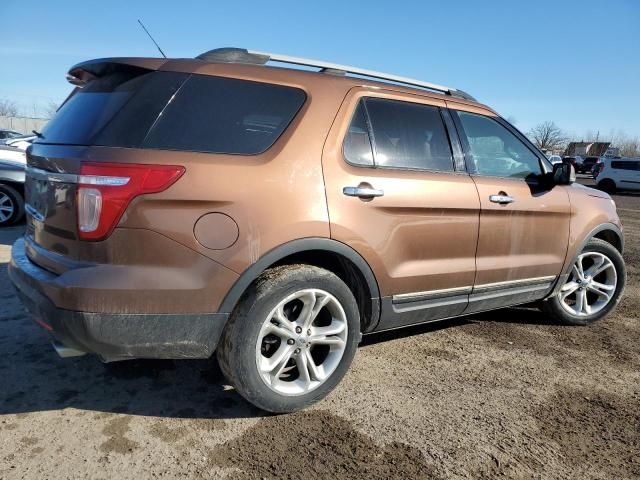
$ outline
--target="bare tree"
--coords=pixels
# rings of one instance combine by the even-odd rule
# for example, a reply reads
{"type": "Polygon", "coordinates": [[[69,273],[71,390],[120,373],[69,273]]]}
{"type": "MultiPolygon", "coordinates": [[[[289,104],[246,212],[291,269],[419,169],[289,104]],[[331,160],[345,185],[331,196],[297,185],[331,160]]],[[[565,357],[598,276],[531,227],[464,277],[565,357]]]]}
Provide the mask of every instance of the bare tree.
{"type": "Polygon", "coordinates": [[[58,103],[51,100],[47,104],[43,106],[42,111],[43,114],[45,118],[51,118],[56,112],[59,107],[58,103]]]}
{"type": "Polygon", "coordinates": [[[553,121],[548,121],[541,123],[531,129],[528,134],[530,138],[541,150],[548,151],[554,151],[563,149],[568,141],[566,135],[553,121]]]}
{"type": "Polygon", "coordinates": [[[640,157],[640,137],[631,137],[621,130],[612,130],[606,140],[611,142],[611,146],[619,149],[619,153],[621,156],[632,157],[640,157]]]}
{"type": "Polygon", "coordinates": [[[640,157],[640,139],[637,137],[634,138],[628,137],[615,145],[619,148],[619,154],[624,157],[640,157]]]}
{"type": "Polygon", "coordinates": [[[18,112],[18,108],[15,102],[5,99],[0,99],[0,116],[16,116],[18,112]]]}

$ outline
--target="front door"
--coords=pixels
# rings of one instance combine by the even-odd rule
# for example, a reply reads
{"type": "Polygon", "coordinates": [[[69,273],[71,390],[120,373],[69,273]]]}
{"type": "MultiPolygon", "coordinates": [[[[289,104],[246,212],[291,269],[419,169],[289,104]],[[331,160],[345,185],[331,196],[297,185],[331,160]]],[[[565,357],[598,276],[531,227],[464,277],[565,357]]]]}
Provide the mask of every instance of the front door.
{"type": "Polygon", "coordinates": [[[465,152],[467,167],[479,193],[481,209],[474,288],[466,313],[532,301],[543,297],[549,290],[562,269],[567,251],[570,220],[570,204],[567,190],[565,186],[544,187],[539,178],[544,169],[543,160],[533,147],[505,122],[490,114],[484,115],[478,112],[452,110],[465,152]]]}
{"type": "Polygon", "coordinates": [[[455,170],[450,142],[441,111],[445,106],[443,101],[426,97],[409,96],[377,90],[354,89],[348,95],[329,135],[323,155],[323,165],[332,238],[351,246],[370,264],[376,276],[382,296],[382,311],[378,330],[460,314],[466,307],[475,276],[475,254],[478,231],[479,203],[476,187],[467,172],[455,170]]]}

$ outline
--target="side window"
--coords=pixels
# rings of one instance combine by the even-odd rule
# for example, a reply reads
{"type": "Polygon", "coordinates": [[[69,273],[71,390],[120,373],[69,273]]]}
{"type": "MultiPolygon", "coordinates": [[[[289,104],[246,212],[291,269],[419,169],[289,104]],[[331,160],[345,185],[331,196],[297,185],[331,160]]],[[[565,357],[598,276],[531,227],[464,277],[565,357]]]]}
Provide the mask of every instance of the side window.
{"type": "Polygon", "coordinates": [[[373,158],[371,142],[366,121],[366,115],[363,101],[361,100],[358,105],[352,118],[343,146],[344,155],[347,161],[352,164],[364,166],[373,166],[373,158]]]}
{"type": "Polygon", "coordinates": [[[442,118],[437,107],[400,101],[374,98],[369,98],[365,101],[373,133],[376,166],[444,171],[453,171],[453,158],[448,138],[442,118]]]}
{"type": "Polygon", "coordinates": [[[640,162],[630,161],[612,161],[610,166],[614,169],[629,170],[640,170],[640,162]]]}
{"type": "Polygon", "coordinates": [[[490,117],[459,111],[456,113],[463,127],[463,136],[466,138],[470,155],[469,154],[467,169],[473,174],[489,176],[526,178],[531,175],[538,175],[542,173],[539,158],[519,139],[502,125],[490,117]]]}
{"type": "Polygon", "coordinates": [[[303,90],[286,86],[220,77],[200,75],[192,75],[169,102],[145,140],[143,147],[148,148],[248,155],[259,154],[270,148],[288,126],[306,100],[306,95],[303,90]]]}

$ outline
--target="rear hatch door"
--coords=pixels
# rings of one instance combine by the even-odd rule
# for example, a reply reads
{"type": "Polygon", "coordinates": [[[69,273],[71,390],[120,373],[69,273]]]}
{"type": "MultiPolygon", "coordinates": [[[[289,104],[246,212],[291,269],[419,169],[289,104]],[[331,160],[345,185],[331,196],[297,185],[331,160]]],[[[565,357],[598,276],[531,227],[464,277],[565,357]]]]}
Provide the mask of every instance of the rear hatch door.
{"type": "MultiPolygon", "coordinates": [[[[84,68],[76,67],[70,71],[73,81],[83,85],[75,89],[44,128],[27,152],[27,170],[25,185],[28,254],[33,261],[50,270],[65,270],[64,262],[80,259],[81,245],[78,236],[77,199],[77,176],[83,161],[97,162],[106,155],[95,155],[96,149],[134,149],[139,147],[158,116],[189,75],[178,72],[165,72],[105,59],[102,63],[90,62],[84,68]],[[51,258],[55,258],[58,264],[52,264],[51,258]]],[[[151,58],[151,67],[157,67],[156,62],[151,58]]]]}

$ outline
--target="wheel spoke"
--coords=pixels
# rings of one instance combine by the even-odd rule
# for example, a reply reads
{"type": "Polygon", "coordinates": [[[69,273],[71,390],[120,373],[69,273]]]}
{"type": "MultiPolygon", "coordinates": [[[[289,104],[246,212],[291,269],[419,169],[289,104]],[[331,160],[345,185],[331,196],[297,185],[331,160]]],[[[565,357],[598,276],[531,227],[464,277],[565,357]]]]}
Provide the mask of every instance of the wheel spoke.
{"type": "Polygon", "coordinates": [[[583,266],[582,264],[583,256],[580,256],[576,262],[574,266],[575,269],[580,280],[583,280],[585,277],[583,266]]]}
{"type": "Polygon", "coordinates": [[[341,347],[345,345],[344,340],[337,336],[327,336],[321,335],[317,336],[313,335],[315,336],[310,337],[309,341],[311,344],[324,345],[336,345],[341,347]]]}
{"type": "Polygon", "coordinates": [[[319,335],[328,336],[333,335],[337,335],[345,331],[346,327],[345,323],[341,321],[338,321],[334,319],[331,324],[331,325],[323,327],[313,327],[312,332],[313,336],[319,335]]]}
{"type": "Polygon", "coordinates": [[[261,371],[271,373],[276,378],[279,376],[291,357],[294,351],[294,346],[283,344],[270,358],[262,357],[261,367],[261,371]]]}
{"type": "Polygon", "coordinates": [[[313,322],[317,317],[320,312],[328,303],[332,297],[324,296],[318,299],[316,296],[316,302],[314,306],[313,310],[308,320],[304,324],[303,328],[307,329],[311,326],[313,322]]]}
{"type": "Polygon", "coordinates": [[[576,280],[582,280],[581,274],[579,269],[578,268],[577,263],[572,266],[572,274],[571,279],[575,281],[576,280]]]}
{"type": "Polygon", "coordinates": [[[293,333],[295,332],[295,327],[294,323],[289,320],[286,316],[283,309],[284,305],[280,305],[277,309],[273,317],[279,324],[283,328],[293,333]]]}
{"type": "Polygon", "coordinates": [[[605,258],[602,256],[598,256],[596,257],[595,257],[593,265],[588,269],[584,272],[586,277],[592,277],[594,276],[594,272],[600,268],[605,262],[605,258]]]}
{"type": "Polygon", "coordinates": [[[600,283],[596,282],[592,282],[588,287],[589,290],[597,294],[602,297],[604,297],[608,300],[612,296],[616,286],[611,285],[607,285],[600,283]]]}
{"type": "Polygon", "coordinates": [[[270,333],[282,338],[286,339],[295,338],[295,332],[292,332],[290,329],[270,323],[266,328],[264,332],[265,335],[270,333]]]}
{"type": "Polygon", "coordinates": [[[584,308],[584,304],[586,303],[586,296],[584,292],[584,290],[578,290],[576,294],[576,299],[575,308],[577,313],[580,314],[582,313],[584,308]]]}
{"type": "Polygon", "coordinates": [[[316,303],[316,293],[311,291],[310,291],[297,298],[303,302],[303,308],[298,317],[295,323],[303,327],[308,323],[310,324],[313,320],[312,316],[314,311],[314,307],[316,303]]]}
{"type": "Polygon", "coordinates": [[[563,300],[568,296],[573,293],[579,288],[579,284],[575,281],[571,281],[566,284],[562,287],[561,286],[560,295],[560,299],[563,300]]]}
{"type": "Polygon", "coordinates": [[[295,359],[299,374],[299,378],[303,381],[306,389],[312,381],[311,376],[309,369],[308,360],[306,354],[300,354],[295,359]]]}
{"type": "Polygon", "coordinates": [[[596,276],[605,271],[611,268],[615,268],[612,262],[608,259],[603,259],[603,260],[602,264],[591,272],[589,274],[592,278],[596,277],[596,276]]]}
{"type": "Polygon", "coordinates": [[[312,356],[310,351],[306,350],[305,349],[304,354],[306,358],[306,362],[308,370],[313,380],[320,381],[324,380],[324,375],[316,364],[312,356]]]}
{"type": "Polygon", "coordinates": [[[345,342],[339,335],[345,331],[346,327],[345,323],[334,320],[331,325],[324,327],[314,327],[312,330],[312,334],[309,338],[309,342],[312,344],[325,345],[335,345],[344,348],[345,342]]]}
{"type": "Polygon", "coordinates": [[[305,330],[309,328],[320,312],[332,298],[326,295],[317,294],[313,292],[309,292],[308,294],[300,298],[304,303],[303,309],[297,321],[298,324],[305,330]]]}

